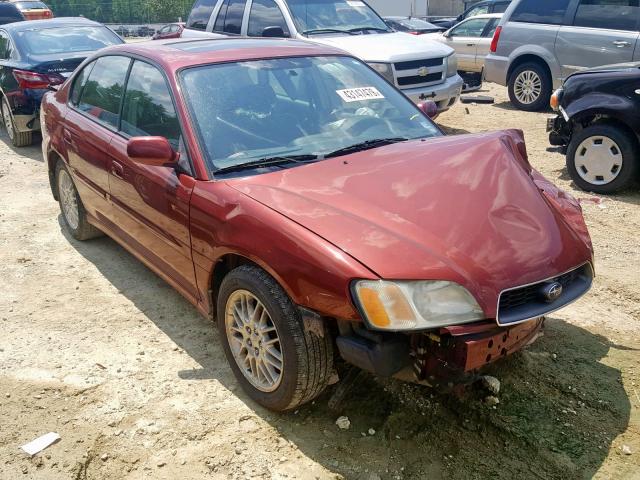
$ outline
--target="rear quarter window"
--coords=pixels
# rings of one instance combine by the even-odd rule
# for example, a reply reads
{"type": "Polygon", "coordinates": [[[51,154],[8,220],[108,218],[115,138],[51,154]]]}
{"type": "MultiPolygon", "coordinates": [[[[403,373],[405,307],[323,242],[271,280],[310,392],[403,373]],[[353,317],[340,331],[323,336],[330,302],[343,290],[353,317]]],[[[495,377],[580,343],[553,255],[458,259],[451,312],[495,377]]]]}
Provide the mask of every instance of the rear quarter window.
{"type": "Polygon", "coordinates": [[[213,11],[216,1],[217,0],[198,0],[194,5],[187,21],[187,28],[202,30],[206,30],[207,25],[213,11]]]}
{"type": "Polygon", "coordinates": [[[565,16],[570,0],[522,0],[511,16],[510,21],[519,22],[559,25],[563,24],[565,16]]]}

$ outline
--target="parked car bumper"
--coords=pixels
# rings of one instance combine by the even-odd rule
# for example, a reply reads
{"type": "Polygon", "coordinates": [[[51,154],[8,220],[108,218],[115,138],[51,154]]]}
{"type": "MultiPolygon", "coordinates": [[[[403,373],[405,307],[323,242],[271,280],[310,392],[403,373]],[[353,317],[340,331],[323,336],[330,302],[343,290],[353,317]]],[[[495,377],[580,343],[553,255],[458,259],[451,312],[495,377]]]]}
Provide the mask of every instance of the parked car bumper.
{"type": "Polygon", "coordinates": [[[549,134],[549,141],[551,145],[558,146],[564,146],[568,145],[571,139],[571,129],[568,123],[562,115],[558,115],[555,117],[551,117],[547,118],[547,127],[546,129],[549,134]]]}
{"type": "Polygon", "coordinates": [[[499,84],[503,86],[507,84],[507,73],[509,65],[509,61],[508,57],[502,57],[494,55],[488,55],[485,60],[484,71],[486,81],[499,84]]]}
{"type": "Polygon", "coordinates": [[[419,103],[424,101],[431,100],[437,104],[439,112],[445,111],[455,104],[461,93],[463,85],[463,81],[459,74],[446,79],[446,81],[440,84],[428,87],[422,87],[410,89],[403,89],[402,92],[415,103],[419,103]]]}

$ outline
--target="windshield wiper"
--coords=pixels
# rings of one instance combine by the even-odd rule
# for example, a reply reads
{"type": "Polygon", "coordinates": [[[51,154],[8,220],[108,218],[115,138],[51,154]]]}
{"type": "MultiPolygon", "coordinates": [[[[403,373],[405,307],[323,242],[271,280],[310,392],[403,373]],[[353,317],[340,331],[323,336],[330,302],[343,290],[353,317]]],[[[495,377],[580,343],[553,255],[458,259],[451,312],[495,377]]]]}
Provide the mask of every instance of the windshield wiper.
{"type": "Polygon", "coordinates": [[[265,167],[278,166],[294,163],[310,163],[318,159],[318,156],[310,154],[304,154],[306,155],[284,156],[277,156],[265,158],[258,160],[220,168],[215,171],[214,174],[221,174],[265,167]]]}
{"type": "Polygon", "coordinates": [[[375,27],[356,27],[358,28],[353,28],[348,30],[348,32],[352,33],[368,31],[372,30],[375,31],[389,33],[391,32],[391,30],[383,28],[375,27]]]}
{"type": "Polygon", "coordinates": [[[394,138],[389,138],[368,140],[363,142],[339,149],[325,155],[325,158],[329,158],[341,156],[384,146],[409,140],[408,138],[400,137],[392,137],[394,138]]]}
{"type": "Polygon", "coordinates": [[[344,30],[329,28],[322,28],[320,29],[312,29],[303,31],[302,34],[305,35],[319,33],[341,33],[345,34],[352,35],[356,33],[349,30],[344,30]]]}

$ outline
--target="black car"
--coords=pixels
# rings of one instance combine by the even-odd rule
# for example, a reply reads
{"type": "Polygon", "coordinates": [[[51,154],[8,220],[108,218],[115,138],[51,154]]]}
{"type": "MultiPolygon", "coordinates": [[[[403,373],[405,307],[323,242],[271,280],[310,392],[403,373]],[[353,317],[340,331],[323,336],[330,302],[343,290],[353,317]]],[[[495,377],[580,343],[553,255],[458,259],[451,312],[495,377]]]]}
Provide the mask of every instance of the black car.
{"type": "Polygon", "coordinates": [[[39,116],[39,108],[42,97],[48,88],[62,83],[85,58],[95,51],[109,45],[124,43],[122,39],[111,30],[103,25],[80,17],[17,22],[0,26],[0,82],[2,119],[13,145],[18,147],[32,144],[32,132],[40,129],[39,116]]]}
{"type": "Polygon", "coordinates": [[[438,27],[444,28],[444,30],[448,30],[462,21],[468,18],[479,15],[495,13],[504,13],[509,6],[512,0],[483,0],[473,4],[460,15],[456,17],[439,18],[435,17],[425,17],[426,20],[438,27]]]}
{"type": "Polygon", "coordinates": [[[395,30],[416,35],[420,35],[430,33],[437,33],[445,31],[445,29],[434,25],[420,18],[412,17],[390,16],[383,18],[387,25],[395,30]]]}
{"type": "Polygon", "coordinates": [[[566,79],[563,86],[552,95],[551,106],[560,114],[555,118],[549,119],[547,127],[552,145],[561,146],[566,149],[566,163],[571,178],[581,189],[598,193],[613,193],[631,186],[638,178],[640,171],[640,63],[598,68],[574,74],[566,79]]]}

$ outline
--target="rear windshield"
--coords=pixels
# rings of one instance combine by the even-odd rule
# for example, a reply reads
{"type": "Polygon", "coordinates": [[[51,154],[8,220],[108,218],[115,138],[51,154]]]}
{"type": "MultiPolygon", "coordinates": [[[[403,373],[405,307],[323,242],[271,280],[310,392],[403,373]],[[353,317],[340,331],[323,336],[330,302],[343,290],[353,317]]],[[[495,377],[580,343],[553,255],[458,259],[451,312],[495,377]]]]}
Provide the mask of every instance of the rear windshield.
{"type": "Polygon", "coordinates": [[[545,24],[562,25],[570,0],[522,0],[513,13],[510,20],[516,22],[539,23],[545,24]]]}
{"type": "Polygon", "coordinates": [[[123,43],[122,39],[109,29],[101,26],[67,26],[63,27],[18,32],[18,44],[27,54],[41,55],[87,51],[95,51],[108,46],[123,43]]]}
{"type": "Polygon", "coordinates": [[[406,19],[398,20],[398,23],[408,28],[417,30],[424,29],[438,29],[434,25],[427,22],[423,20],[415,18],[408,18],[406,19]]]}
{"type": "Polygon", "coordinates": [[[21,10],[40,9],[48,9],[47,5],[41,2],[35,1],[23,1],[19,2],[14,2],[14,4],[17,8],[21,10]]]}

